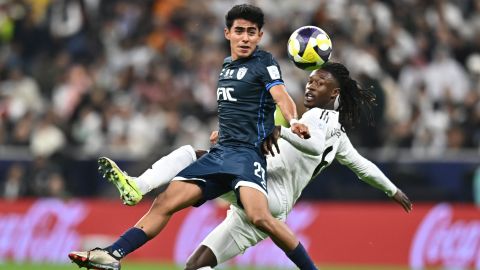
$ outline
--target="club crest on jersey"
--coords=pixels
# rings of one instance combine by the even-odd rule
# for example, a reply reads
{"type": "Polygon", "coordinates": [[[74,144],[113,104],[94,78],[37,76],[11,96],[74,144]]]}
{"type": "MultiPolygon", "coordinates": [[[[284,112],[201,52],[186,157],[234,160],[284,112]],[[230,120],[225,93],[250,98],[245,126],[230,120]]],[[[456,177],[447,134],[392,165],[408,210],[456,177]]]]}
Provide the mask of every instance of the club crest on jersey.
{"type": "Polygon", "coordinates": [[[241,69],[240,67],[237,73],[237,79],[240,80],[245,76],[248,70],[249,69],[245,67],[241,67],[241,69]]]}

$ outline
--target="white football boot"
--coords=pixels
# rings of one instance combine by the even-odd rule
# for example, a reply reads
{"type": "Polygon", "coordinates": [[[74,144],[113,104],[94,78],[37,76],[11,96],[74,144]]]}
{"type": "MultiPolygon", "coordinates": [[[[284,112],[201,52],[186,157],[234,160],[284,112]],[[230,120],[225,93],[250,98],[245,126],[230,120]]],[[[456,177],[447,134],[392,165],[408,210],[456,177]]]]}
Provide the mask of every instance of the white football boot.
{"type": "Polygon", "coordinates": [[[107,270],[120,270],[121,266],[120,261],[113,257],[108,252],[100,248],[96,248],[89,251],[73,251],[68,254],[69,258],[80,267],[84,267],[88,269],[107,270]]]}

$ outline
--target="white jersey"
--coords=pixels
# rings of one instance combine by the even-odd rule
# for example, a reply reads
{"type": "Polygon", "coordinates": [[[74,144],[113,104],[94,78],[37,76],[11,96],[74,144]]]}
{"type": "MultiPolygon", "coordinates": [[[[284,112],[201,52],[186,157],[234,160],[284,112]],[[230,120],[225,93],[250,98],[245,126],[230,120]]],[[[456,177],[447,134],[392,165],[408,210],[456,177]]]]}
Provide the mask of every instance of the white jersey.
{"type": "MultiPolygon", "coordinates": [[[[306,112],[299,121],[309,127],[311,137],[306,140],[299,137],[286,128],[281,129],[281,138],[278,142],[281,153],[267,159],[267,170],[268,174],[267,185],[269,206],[273,216],[284,221],[307,184],[324,169],[331,164],[335,158],[342,164],[347,166],[362,180],[377,188],[382,190],[389,196],[393,196],[397,190],[396,186],[383,174],[377,166],[360,155],[352,145],[347,135],[342,130],[339,120],[339,115],[337,111],[315,108],[306,112]]],[[[267,237],[267,235],[258,230],[246,220],[245,213],[236,204],[236,199],[232,193],[222,196],[233,204],[224,223],[232,224],[224,227],[234,232],[229,233],[242,251],[267,237]]],[[[215,235],[207,237],[204,244],[215,250],[215,235]]]]}
{"type": "MultiPolygon", "coordinates": [[[[352,145],[346,133],[342,130],[339,120],[339,115],[337,111],[315,108],[306,112],[300,121],[308,126],[312,137],[306,140],[300,138],[288,129],[282,128],[281,134],[283,139],[279,140],[280,154],[267,158],[268,184],[269,197],[275,196],[277,201],[284,201],[287,205],[287,212],[289,212],[302,193],[307,184],[336,159],[342,164],[348,167],[362,180],[377,188],[381,189],[389,196],[393,196],[397,190],[394,184],[371,162],[360,155],[352,145]],[[288,194],[284,199],[278,196],[284,191],[288,194]]],[[[274,201],[269,198],[269,202],[274,201]]]]}

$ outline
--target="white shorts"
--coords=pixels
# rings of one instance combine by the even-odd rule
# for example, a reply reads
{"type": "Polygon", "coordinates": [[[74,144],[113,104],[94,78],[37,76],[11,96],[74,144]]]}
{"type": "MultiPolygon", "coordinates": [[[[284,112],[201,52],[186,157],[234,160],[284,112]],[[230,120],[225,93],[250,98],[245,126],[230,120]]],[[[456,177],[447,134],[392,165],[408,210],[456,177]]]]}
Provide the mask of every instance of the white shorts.
{"type": "Polygon", "coordinates": [[[202,242],[201,244],[211,249],[215,256],[218,264],[220,264],[240,254],[243,254],[247,248],[253,246],[268,236],[261,232],[248,222],[243,211],[238,208],[231,206],[230,210],[228,210],[226,218],[212,231],[207,236],[202,242]]]}
{"type": "MultiPolygon", "coordinates": [[[[233,191],[220,197],[226,200],[232,202],[232,204],[227,212],[226,218],[213,230],[206,237],[201,244],[211,249],[217,259],[217,263],[220,264],[236,256],[244,253],[248,248],[253,246],[269,236],[259,230],[249,222],[244,211],[235,204],[233,191]]],[[[290,197],[287,192],[284,186],[275,183],[269,186],[268,201],[270,211],[274,217],[285,222],[288,212],[292,209],[292,202],[285,199],[290,197]]]]}
{"type": "Polygon", "coordinates": [[[238,255],[242,254],[250,247],[254,246],[261,241],[268,237],[268,235],[259,230],[247,220],[244,211],[235,206],[232,205],[228,211],[225,219],[213,230],[208,234],[201,244],[211,249],[217,260],[218,265],[238,255]]]}

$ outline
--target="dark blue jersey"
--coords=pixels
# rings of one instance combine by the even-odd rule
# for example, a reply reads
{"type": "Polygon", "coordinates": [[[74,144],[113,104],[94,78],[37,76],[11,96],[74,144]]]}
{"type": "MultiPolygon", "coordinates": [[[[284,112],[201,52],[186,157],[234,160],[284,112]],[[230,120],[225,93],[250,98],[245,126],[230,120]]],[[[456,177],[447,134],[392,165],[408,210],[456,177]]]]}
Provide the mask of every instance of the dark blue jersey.
{"type": "Polygon", "coordinates": [[[242,58],[232,61],[231,57],[227,57],[224,61],[218,82],[217,91],[217,95],[219,122],[219,143],[222,145],[248,146],[258,148],[263,140],[270,134],[274,126],[274,119],[275,103],[269,91],[271,87],[280,84],[284,84],[281,75],[280,67],[271,54],[267,52],[257,49],[250,57],[242,58]]]}

